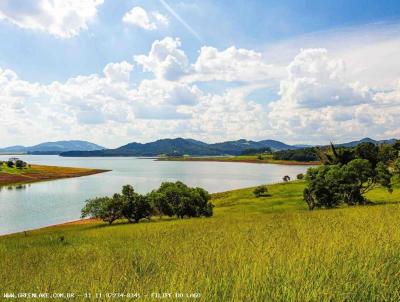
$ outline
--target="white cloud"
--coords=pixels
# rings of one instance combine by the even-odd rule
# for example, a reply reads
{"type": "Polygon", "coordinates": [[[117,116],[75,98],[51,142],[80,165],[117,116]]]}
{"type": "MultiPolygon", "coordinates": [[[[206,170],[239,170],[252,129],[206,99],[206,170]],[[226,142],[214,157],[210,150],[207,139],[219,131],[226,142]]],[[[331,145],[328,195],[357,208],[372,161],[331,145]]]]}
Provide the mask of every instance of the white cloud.
{"type": "Polygon", "coordinates": [[[107,64],[103,71],[107,79],[108,79],[112,82],[119,83],[128,83],[130,78],[130,73],[131,73],[133,69],[133,65],[125,61],[118,63],[111,63],[107,64]]]}
{"type": "Polygon", "coordinates": [[[133,141],[147,141],[160,138],[182,136],[211,141],[217,141],[242,138],[253,139],[273,138],[293,143],[325,143],[330,140],[341,141],[368,136],[375,138],[399,137],[400,121],[397,116],[400,109],[400,76],[397,86],[386,84],[386,89],[377,91],[362,81],[355,81],[353,71],[348,69],[348,61],[320,48],[303,49],[284,68],[284,76],[280,76],[282,67],[269,64],[266,56],[252,50],[232,47],[221,51],[211,47],[203,47],[192,64],[181,47],[180,40],[167,37],[153,43],[149,54],[134,56],[136,63],[154,75],[140,79],[140,74],[131,75],[137,71],[132,62],[123,61],[110,63],[105,66],[102,73],[73,77],[62,83],[56,82],[46,85],[21,80],[14,71],[0,68],[0,134],[3,139],[0,145],[9,145],[23,141],[35,143],[46,137],[57,139],[76,137],[87,139],[95,137],[106,138],[110,147],[133,141]],[[258,95],[257,103],[248,100],[272,85],[280,92],[273,103],[267,104],[258,95]],[[215,84],[223,87],[217,92],[208,88],[215,84]]]}
{"type": "Polygon", "coordinates": [[[168,18],[157,11],[149,12],[149,14],[146,10],[139,6],[134,7],[123,16],[123,22],[142,28],[146,30],[155,30],[162,26],[168,26],[169,22],[168,18]]]}
{"type": "Polygon", "coordinates": [[[310,33],[272,44],[265,45],[263,53],[273,65],[288,65],[297,54],[300,49],[315,48],[324,48],[328,50],[331,57],[341,60],[346,61],[346,80],[353,82],[359,81],[373,89],[381,90],[390,89],[394,86],[400,77],[400,60],[398,60],[400,45],[400,23],[389,23],[379,22],[365,25],[346,27],[328,31],[321,31],[314,33],[310,33]]]}
{"type": "Polygon", "coordinates": [[[375,94],[375,101],[388,106],[396,105],[400,105],[400,80],[398,80],[396,87],[392,90],[387,91],[383,92],[379,92],[375,94]]]}
{"type": "Polygon", "coordinates": [[[151,11],[151,14],[157,21],[160,25],[167,26],[169,25],[169,20],[167,16],[162,14],[157,11],[153,11],[152,13],[151,11]]]}
{"type": "Polygon", "coordinates": [[[281,102],[284,102],[285,106],[294,108],[296,107],[315,108],[329,106],[348,106],[368,102],[371,98],[370,94],[367,88],[357,83],[348,83],[345,79],[345,67],[343,61],[330,58],[327,53],[327,49],[307,49],[300,52],[289,65],[287,69],[288,73],[287,79],[282,81],[280,87],[281,102]]]}
{"type": "Polygon", "coordinates": [[[321,143],[325,143],[330,140],[343,140],[347,137],[352,139],[367,136],[378,138],[386,138],[392,134],[392,130],[400,128],[400,122],[395,117],[400,108],[398,101],[399,94],[396,90],[388,92],[374,93],[367,87],[358,83],[353,83],[346,80],[347,74],[344,61],[330,57],[325,49],[307,49],[301,51],[288,66],[287,73],[287,78],[281,81],[280,90],[280,99],[270,104],[270,111],[268,115],[270,126],[274,129],[275,135],[285,138],[293,138],[297,141],[313,141],[321,143]]]}
{"type": "Polygon", "coordinates": [[[202,47],[195,63],[190,65],[185,53],[181,48],[181,41],[177,38],[167,37],[161,40],[157,40],[152,44],[151,49],[148,55],[138,55],[133,58],[138,64],[143,66],[143,70],[152,72],[156,77],[172,81],[178,79],[188,83],[192,82],[223,81],[229,82],[236,81],[249,82],[270,80],[271,82],[284,75],[284,68],[267,64],[261,54],[252,50],[231,47],[221,51],[213,47],[202,47]]]}
{"type": "Polygon", "coordinates": [[[151,49],[148,55],[140,55],[134,56],[134,60],[139,64],[143,66],[143,70],[153,72],[156,77],[168,80],[176,80],[189,71],[189,64],[188,59],[184,51],[180,49],[181,43],[178,38],[167,37],[162,40],[157,40],[152,44],[151,49]]]}
{"type": "Polygon", "coordinates": [[[102,4],[104,0],[27,0],[23,1],[7,0],[2,0],[0,3],[0,20],[4,20],[9,22],[22,28],[46,32],[60,38],[70,38],[78,35],[83,30],[88,30],[88,24],[94,20],[97,14],[97,7],[102,4]]]}
{"type": "Polygon", "coordinates": [[[281,74],[280,68],[278,67],[267,64],[261,54],[252,50],[237,48],[233,46],[221,51],[213,47],[205,46],[201,48],[197,61],[193,64],[193,73],[190,78],[192,80],[207,81],[219,80],[224,81],[243,81],[248,82],[264,80],[274,78],[281,74]]]}
{"type": "Polygon", "coordinates": [[[149,102],[154,105],[166,104],[175,105],[195,105],[202,94],[201,90],[195,86],[190,86],[186,84],[177,82],[172,82],[160,80],[154,79],[156,80],[143,80],[139,86],[137,90],[138,94],[145,102],[149,102]]]}

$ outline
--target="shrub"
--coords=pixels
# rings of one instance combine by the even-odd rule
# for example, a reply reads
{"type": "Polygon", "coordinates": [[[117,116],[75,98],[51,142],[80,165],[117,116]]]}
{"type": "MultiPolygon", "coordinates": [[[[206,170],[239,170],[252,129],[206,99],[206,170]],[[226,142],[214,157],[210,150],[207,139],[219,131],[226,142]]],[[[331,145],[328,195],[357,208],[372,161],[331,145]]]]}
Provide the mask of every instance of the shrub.
{"type": "Polygon", "coordinates": [[[291,180],[290,176],[286,175],[281,179],[285,182],[287,182],[291,180]]]}
{"type": "Polygon", "coordinates": [[[304,179],[304,175],[305,174],[301,173],[297,175],[297,179],[300,180],[304,179]]]}
{"type": "Polygon", "coordinates": [[[267,186],[263,185],[256,187],[253,191],[254,194],[256,198],[258,198],[264,195],[268,192],[268,190],[267,186]]]}
{"type": "Polygon", "coordinates": [[[15,164],[16,168],[21,169],[26,167],[26,162],[25,162],[21,160],[16,160],[15,164]]]}

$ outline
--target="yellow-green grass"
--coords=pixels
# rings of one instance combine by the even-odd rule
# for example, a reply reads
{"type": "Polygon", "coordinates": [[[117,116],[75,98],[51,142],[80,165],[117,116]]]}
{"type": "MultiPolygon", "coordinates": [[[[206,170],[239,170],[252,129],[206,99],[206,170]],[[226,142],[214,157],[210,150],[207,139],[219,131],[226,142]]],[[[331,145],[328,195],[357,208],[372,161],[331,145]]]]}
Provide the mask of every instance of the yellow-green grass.
{"type": "MultiPolygon", "coordinates": [[[[0,292],[113,292],[150,294],[154,292],[168,292],[201,293],[201,298],[196,301],[400,301],[400,202],[400,187],[391,195],[381,188],[376,189],[367,196],[373,200],[388,203],[371,206],[347,207],[338,209],[308,211],[301,197],[304,182],[269,185],[269,196],[254,199],[251,188],[232,191],[213,195],[213,201],[216,205],[214,217],[178,220],[158,220],[132,225],[123,222],[110,226],[100,222],[88,224],[58,226],[0,238],[0,292]]],[[[113,301],[104,297],[100,301],[113,301]]],[[[145,296],[142,301],[153,300],[145,296]]]]}
{"type": "Polygon", "coordinates": [[[156,159],[159,161],[201,161],[224,162],[241,162],[248,163],[271,164],[294,165],[318,165],[320,162],[305,162],[297,161],[281,160],[277,160],[273,159],[271,154],[265,154],[260,157],[257,155],[251,155],[229,156],[222,156],[214,157],[210,156],[200,157],[192,157],[188,156],[178,157],[160,157],[156,159]]]}
{"type": "Polygon", "coordinates": [[[28,165],[24,168],[9,167],[5,164],[0,164],[0,186],[5,185],[12,185],[17,184],[34,182],[46,180],[50,180],[64,178],[84,176],[99,173],[106,172],[106,170],[94,169],[79,168],[67,167],[49,166],[41,165],[28,165]]]}

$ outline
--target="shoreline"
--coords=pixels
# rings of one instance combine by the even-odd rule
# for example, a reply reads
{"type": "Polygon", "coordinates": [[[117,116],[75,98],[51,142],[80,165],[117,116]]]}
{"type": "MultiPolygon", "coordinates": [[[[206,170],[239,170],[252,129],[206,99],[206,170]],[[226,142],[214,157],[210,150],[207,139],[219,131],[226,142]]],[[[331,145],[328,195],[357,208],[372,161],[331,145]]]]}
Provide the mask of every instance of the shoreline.
{"type": "MultiPolygon", "coordinates": [[[[20,234],[37,231],[40,230],[44,230],[49,228],[53,228],[63,226],[73,225],[92,224],[98,222],[102,223],[102,220],[93,218],[80,218],[82,219],[78,219],[59,223],[49,225],[21,231],[13,232],[5,234],[0,234],[0,238],[13,235],[20,234]]],[[[211,196],[217,197],[223,194],[240,190],[244,190],[246,189],[253,188],[253,186],[251,187],[237,188],[226,191],[211,193],[211,196]]],[[[270,183],[266,185],[272,185],[278,183],[270,183]]],[[[292,182],[296,182],[296,180],[292,180],[294,181],[289,181],[292,182]]]]}
{"type": "Polygon", "coordinates": [[[13,232],[4,234],[0,234],[0,238],[8,236],[14,236],[12,235],[22,234],[35,231],[42,230],[49,228],[60,227],[58,226],[77,225],[88,224],[97,222],[101,222],[102,221],[94,218],[83,218],[85,219],[80,219],[59,223],[49,225],[26,230],[22,231],[13,232]]]}
{"type": "MultiPolygon", "coordinates": [[[[242,163],[265,164],[277,164],[297,166],[310,166],[319,164],[321,163],[309,162],[293,162],[289,161],[279,162],[277,161],[273,162],[269,162],[269,159],[260,160],[244,159],[239,159],[235,160],[234,157],[218,158],[182,158],[184,159],[175,158],[147,157],[146,159],[152,159],[155,161],[192,161],[215,162],[242,163]]],[[[65,169],[75,171],[73,174],[58,176],[54,176],[51,178],[45,178],[28,180],[23,182],[15,182],[2,185],[0,177],[0,188],[10,186],[15,186],[23,184],[27,184],[44,181],[87,176],[112,171],[110,170],[80,168],[66,167],[52,166],[36,165],[32,164],[31,167],[43,167],[57,169],[65,169]]],[[[0,237],[9,236],[50,228],[69,225],[73,225],[88,224],[97,222],[101,222],[101,220],[90,218],[83,219],[79,219],[53,224],[47,225],[25,230],[8,233],[4,234],[0,234],[0,237]]],[[[212,193],[211,195],[216,195],[238,190],[245,189],[249,187],[243,188],[236,188],[226,191],[212,193]]]]}
{"type": "Polygon", "coordinates": [[[220,162],[237,163],[241,163],[264,164],[274,164],[294,166],[311,166],[320,165],[320,162],[300,162],[296,161],[274,160],[266,159],[262,160],[252,159],[235,159],[235,157],[218,158],[208,157],[203,158],[199,157],[179,158],[163,158],[159,157],[154,160],[157,161],[161,161],[192,162],[220,162]]]}
{"type": "Polygon", "coordinates": [[[29,166],[29,170],[25,171],[21,170],[21,173],[9,173],[0,171],[0,188],[10,186],[14,186],[33,183],[38,182],[80,177],[103,173],[111,171],[111,170],[68,167],[53,166],[41,165],[37,165],[33,164],[29,166]]]}

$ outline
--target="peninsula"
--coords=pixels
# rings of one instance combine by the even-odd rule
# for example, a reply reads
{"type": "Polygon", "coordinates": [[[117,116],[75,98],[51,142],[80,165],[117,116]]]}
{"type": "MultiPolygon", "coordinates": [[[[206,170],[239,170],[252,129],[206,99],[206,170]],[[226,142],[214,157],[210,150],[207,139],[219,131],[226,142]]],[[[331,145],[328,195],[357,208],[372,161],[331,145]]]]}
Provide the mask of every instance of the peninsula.
{"type": "Polygon", "coordinates": [[[100,173],[107,172],[110,170],[81,168],[67,167],[51,166],[29,164],[17,158],[10,158],[9,160],[0,162],[0,186],[28,183],[42,181],[85,176],[100,173]]]}

